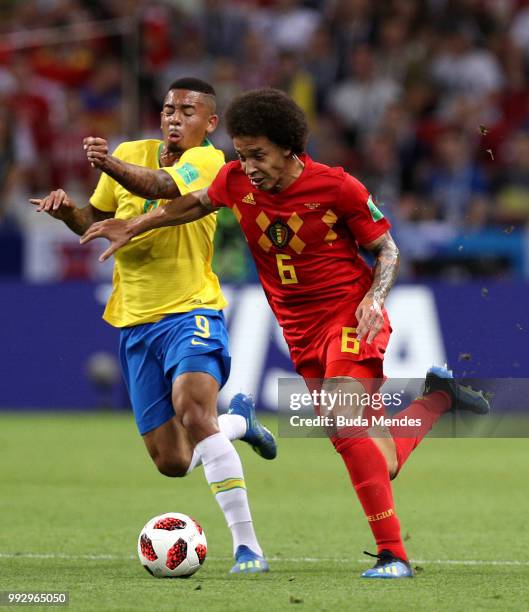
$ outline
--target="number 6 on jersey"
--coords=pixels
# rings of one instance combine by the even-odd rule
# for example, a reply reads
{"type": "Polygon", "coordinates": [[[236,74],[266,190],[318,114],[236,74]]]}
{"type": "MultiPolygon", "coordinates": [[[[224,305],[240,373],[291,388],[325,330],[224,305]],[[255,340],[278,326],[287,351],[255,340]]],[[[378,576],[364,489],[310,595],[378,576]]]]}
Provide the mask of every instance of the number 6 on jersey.
{"type": "Polygon", "coordinates": [[[276,260],[279,274],[281,281],[283,285],[292,284],[297,284],[298,280],[294,266],[295,265],[283,263],[288,260],[291,260],[291,256],[284,254],[276,254],[276,260]]]}

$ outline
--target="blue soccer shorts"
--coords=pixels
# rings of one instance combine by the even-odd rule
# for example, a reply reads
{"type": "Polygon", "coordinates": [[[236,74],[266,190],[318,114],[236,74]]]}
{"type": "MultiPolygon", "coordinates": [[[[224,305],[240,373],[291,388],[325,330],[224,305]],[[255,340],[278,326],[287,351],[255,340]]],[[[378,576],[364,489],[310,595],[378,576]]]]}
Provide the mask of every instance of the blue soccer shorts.
{"type": "Polygon", "coordinates": [[[231,362],[228,345],[228,336],[223,312],[207,309],[198,309],[190,312],[168,315],[157,322],[128,327],[121,330],[119,351],[121,366],[139,432],[143,435],[162,425],[174,416],[171,394],[173,381],[180,375],[187,372],[203,372],[215,377],[221,389],[229,377],[231,362]]]}

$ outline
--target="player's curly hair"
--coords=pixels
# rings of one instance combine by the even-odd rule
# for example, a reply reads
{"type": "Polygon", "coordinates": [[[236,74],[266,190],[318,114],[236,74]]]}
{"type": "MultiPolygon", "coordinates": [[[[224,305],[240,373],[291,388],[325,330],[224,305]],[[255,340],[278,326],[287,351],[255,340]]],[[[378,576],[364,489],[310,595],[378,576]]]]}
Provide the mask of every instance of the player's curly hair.
{"type": "Polygon", "coordinates": [[[226,111],[225,118],[228,132],[231,138],[245,136],[264,136],[272,142],[282,148],[291,150],[295,155],[304,151],[308,134],[308,127],[306,118],[301,108],[286,94],[279,90],[271,88],[264,88],[249,91],[238,96],[231,102],[226,111]]]}

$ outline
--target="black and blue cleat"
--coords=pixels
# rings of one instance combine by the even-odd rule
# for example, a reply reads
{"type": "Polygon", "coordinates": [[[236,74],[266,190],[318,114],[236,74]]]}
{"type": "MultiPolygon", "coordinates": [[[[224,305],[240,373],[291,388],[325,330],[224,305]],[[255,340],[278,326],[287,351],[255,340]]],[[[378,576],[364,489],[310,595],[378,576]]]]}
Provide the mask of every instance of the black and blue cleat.
{"type": "Polygon", "coordinates": [[[423,395],[425,396],[436,391],[442,391],[448,394],[452,400],[452,411],[462,410],[481,415],[487,415],[490,411],[490,403],[482,391],[475,391],[470,387],[459,384],[453,376],[453,372],[445,367],[435,366],[429,369],[427,373],[424,385],[423,395]]]}

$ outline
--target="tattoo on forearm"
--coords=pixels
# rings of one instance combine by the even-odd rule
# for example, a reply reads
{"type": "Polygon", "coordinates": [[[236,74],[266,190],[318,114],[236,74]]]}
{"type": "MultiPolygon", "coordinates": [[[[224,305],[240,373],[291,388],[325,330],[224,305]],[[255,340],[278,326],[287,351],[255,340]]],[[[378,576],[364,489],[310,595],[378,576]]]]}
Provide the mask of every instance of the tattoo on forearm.
{"type": "Polygon", "coordinates": [[[101,211],[89,205],[82,208],[75,209],[71,216],[63,220],[64,222],[70,230],[79,235],[83,235],[93,223],[114,217],[113,213],[109,213],[101,211]]]}
{"type": "Polygon", "coordinates": [[[377,259],[374,271],[374,280],[370,291],[375,300],[383,302],[388,294],[396,279],[398,274],[400,258],[399,251],[395,243],[388,235],[378,247],[376,251],[376,257],[377,259]]]}
{"type": "Polygon", "coordinates": [[[180,194],[177,186],[171,176],[164,171],[145,168],[124,162],[115,157],[109,157],[105,171],[113,178],[129,191],[142,197],[154,199],[164,198],[168,199],[178,197],[180,194]]]}

